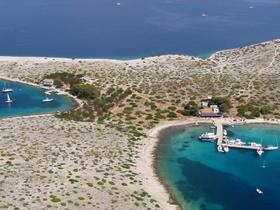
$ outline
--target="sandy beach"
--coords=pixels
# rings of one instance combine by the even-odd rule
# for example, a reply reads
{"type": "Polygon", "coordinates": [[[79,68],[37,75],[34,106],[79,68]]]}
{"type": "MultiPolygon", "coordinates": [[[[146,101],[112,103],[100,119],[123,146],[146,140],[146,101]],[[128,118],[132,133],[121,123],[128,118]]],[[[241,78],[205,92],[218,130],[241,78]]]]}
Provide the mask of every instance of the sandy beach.
{"type": "Polygon", "coordinates": [[[187,126],[191,124],[195,124],[208,123],[213,124],[216,120],[224,125],[232,125],[253,124],[258,123],[271,124],[275,124],[280,125],[280,120],[269,120],[261,118],[254,119],[238,120],[234,118],[225,118],[211,119],[195,118],[191,118],[188,120],[165,122],[163,122],[147,132],[147,138],[143,142],[143,146],[140,152],[140,158],[138,161],[138,168],[146,172],[141,176],[145,177],[146,190],[152,194],[162,205],[168,207],[165,209],[180,209],[180,207],[173,199],[168,191],[167,187],[160,183],[164,183],[164,180],[160,180],[156,170],[154,166],[156,151],[158,144],[160,144],[160,140],[159,136],[161,132],[167,129],[178,127],[187,126]]]}

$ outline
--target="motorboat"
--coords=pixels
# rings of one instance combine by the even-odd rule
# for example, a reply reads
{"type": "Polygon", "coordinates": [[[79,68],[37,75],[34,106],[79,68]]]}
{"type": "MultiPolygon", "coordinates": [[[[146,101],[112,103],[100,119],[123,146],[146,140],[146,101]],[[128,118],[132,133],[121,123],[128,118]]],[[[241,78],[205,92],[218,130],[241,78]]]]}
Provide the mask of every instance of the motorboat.
{"type": "Polygon", "coordinates": [[[256,192],[259,194],[263,194],[263,191],[258,188],[257,187],[256,192]]]}
{"type": "Polygon", "coordinates": [[[223,148],[224,152],[227,152],[225,153],[229,152],[229,147],[225,146],[223,148]]]}
{"type": "Polygon", "coordinates": [[[251,142],[250,145],[250,146],[257,147],[262,147],[262,144],[259,144],[255,142],[251,142]]]}
{"type": "Polygon", "coordinates": [[[216,135],[213,133],[204,133],[200,135],[199,138],[201,141],[208,141],[212,142],[217,139],[216,135]]]}
{"type": "Polygon", "coordinates": [[[246,143],[240,140],[241,139],[236,139],[235,142],[236,145],[245,145],[246,143]]]}
{"type": "Polygon", "coordinates": [[[227,136],[227,130],[224,129],[223,131],[223,135],[226,136],[227,136]]]}
{"type": "Polygon", "coordinates": [[[260,157],[264,152],[262,149],[258,149],[257,152],[257,153],[260,157]]]}
{"type": "Polygon", "coordinates": [[[243,145],[247,144],[239,139],[235,139],[237,140],[228,140],[227,142],[228,144],[239,145],[243,145]]]}
{"type": "Polygon", "coordinates": [[[217,146],[217,151],[220,152],[226,152],[222,149],[224,148],[220,145],[217,146]]]}
{"type": "Polygon", "coordinates": [[[270,150],[268,151],[273,150],[277,150],[278,148],[278,146],[274,146],[270,145],[266,147],[264,147],[264,150],[270,150]]]}

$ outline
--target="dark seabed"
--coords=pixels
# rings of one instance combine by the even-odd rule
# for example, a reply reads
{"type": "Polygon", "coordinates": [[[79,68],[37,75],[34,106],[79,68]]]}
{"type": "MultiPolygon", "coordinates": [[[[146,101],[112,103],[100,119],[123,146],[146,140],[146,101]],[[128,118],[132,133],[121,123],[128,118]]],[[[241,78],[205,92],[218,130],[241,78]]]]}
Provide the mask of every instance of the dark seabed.
{"type": "Polygon", "coordinates": [[[163,54],[184,54],[206,56],[211,52],[223,49],[233,48],[276,38],[280,38],[280,29],[279,25],[280,13],[280,0],[214,0],[210,1],[200,0],[143,0],[139,1],[129,0],[7,0],[0,2],[0,55],[27,56],[89,57],[102,58],[118,58],[122,59],[163,54]]]}
{"type": "MultiPolygon", "coordinates": [[[[161,142],[158,153],[157,168],[159,174],[177,200],[186,209],[199,210],[216,210],[220,209],[229,210],[279,210],[280,202],[279,198],[280,174],[280,151],[265,152],[263,156],[259,157],[255,152],[230,149],[227,154],[217,153],[215,144],[198,142],[197,137],[203,132],[210,131],[209,125],[202,125],[183,129],[173,129],[162,135],[161,142]],[[265,193],[261,195],[256,192],[256,188],[260,189],[265,193]]],[[[250,142],[254,141],[258,143],[262,142],[265,145],[277,145],[277,140],[280,136],[280,126],[275,125],[257,124],[229,127],[228,132],[231,138],[239,138],[245,141],[250,142]]]]}
{"type": "Polygon", "coordinates": [[[38,114],[53,113],[57,111],[65,111],[69,110],[74,107],[74,102],[69,98],[64,96],[52,94],[53,95],[47,97],[54,99],[54,101],[47,103],[43,103],[42,101],[45,97],[44,90],[39,88],[24,84],[0,80],[0,118],[7,117],[22,116],[38,114]],[[5,93],[2,93],[2,88],[5,87],[12,88],[13,92],[8,94],[13,102],[9,104],[7,102],[6,104],[7,96],[5,93]]]}

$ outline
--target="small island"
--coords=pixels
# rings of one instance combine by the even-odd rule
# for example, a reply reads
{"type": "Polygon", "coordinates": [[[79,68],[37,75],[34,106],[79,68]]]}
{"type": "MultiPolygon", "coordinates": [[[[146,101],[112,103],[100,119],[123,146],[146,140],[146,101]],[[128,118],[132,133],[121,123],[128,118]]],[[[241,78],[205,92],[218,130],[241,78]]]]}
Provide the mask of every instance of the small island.
{"type": "Polygon", "coordinates": [[[0,57],[0,78],[39,86],[57,94],[66,94],[77,102],[78,106],[74,109],[53,114],[1,119],[1,176],[1,207],[8,209],[135,209],[176,209],[180,208],[175,199],[171,197],[163,183],[159,179],[155,170],[154,156],[159,140],[158,135],[162,130],[170,127],[219,121],[227,124],[257,122],[280,123],[280,40],[274,40],[250,46],[218,52],[206,59],[179,55],[167,55],[126,61],[103,59],[82,59],[19,57],[0,57]]]}

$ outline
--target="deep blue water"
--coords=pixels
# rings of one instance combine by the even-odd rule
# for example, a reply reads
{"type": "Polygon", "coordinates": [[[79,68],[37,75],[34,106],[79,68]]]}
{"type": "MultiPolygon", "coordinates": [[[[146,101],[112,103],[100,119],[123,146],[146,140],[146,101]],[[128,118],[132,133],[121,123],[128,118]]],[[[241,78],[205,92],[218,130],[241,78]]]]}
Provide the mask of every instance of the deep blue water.
{"type": "Polygon", "coordinates": [[[19,116],[23,116],[37,114],[52,113],[58,111],[64,111],[69,110],[74,106],[73,101],[67,97],[63,96],[59,96],[54,94],[48,97],[54,99],[54,101],[47,103],[43,103],[42,101],[45,97],[44,90],[42,89],[20,83],[11,82],[7,81],[0,80],[0,118],[5,117],[19,116]],[[11,94],[10,92],[10,98],[14,101],[10,104],[6,103],[7,98],[6,94],[2,93],[3,86],[11,88],[14,90],[11,94]]]}
{"type": "Polygon", "coordinates": [[[53,56],[64,57],[127,58],[174,53],[206,56],[210,52],[247,45],[280,37],[279,21],[280,17],[280,0],[214,0],[210,1],[202,0],[143,0],[139,1],[133,0],[0,0],[0,55],[27,56],[53,56]],[[118,1],[120,5],[116,6],[118,1]],[[206,16],[202,16],[204,12],[206,16]]]}
{"type": "MultiPolygon", "coordinates": [[[[265,152],[263,156],[259,157],[255,152],[230,149],[229,153],[225,154],[216,152],[216,144],[198,142],[197,137],[203,132],[210,131],[209,125],[201,125],[187,128],[180,128],[171,130],[164,133],[161,138],[161,144],[159,148],[157,167],[159,174],[172,193],[182,205],[184,209],[201,210],[216,210],[220,209],[229,210],[280,210],[279,192],[280,180],[280,151],[265,152]],[[265,194],[260,195],[256,192],[256,188],[260,188],[265,194]]],[[[252,141],[261,142],[265,145],[276,144],[280,136],[280,126],[275,125],[257,124],[238,126],[227,128],[231,138],[238,138],[250,142],[252,141]]]]}

